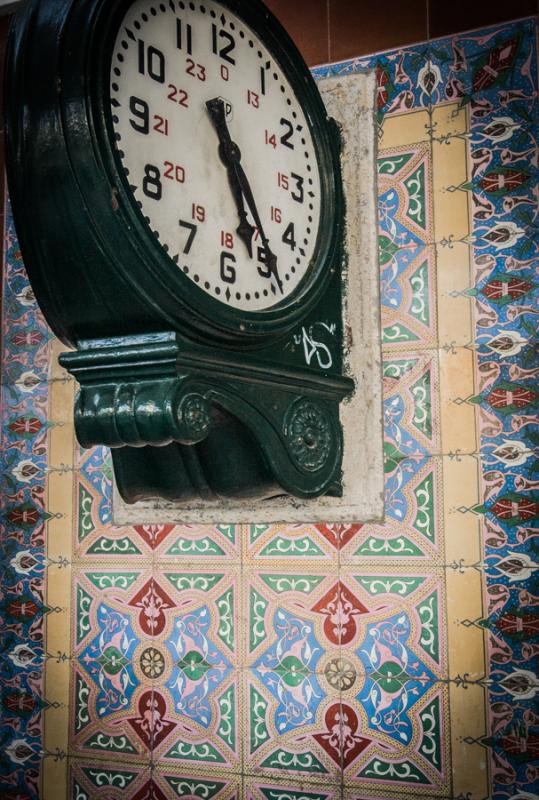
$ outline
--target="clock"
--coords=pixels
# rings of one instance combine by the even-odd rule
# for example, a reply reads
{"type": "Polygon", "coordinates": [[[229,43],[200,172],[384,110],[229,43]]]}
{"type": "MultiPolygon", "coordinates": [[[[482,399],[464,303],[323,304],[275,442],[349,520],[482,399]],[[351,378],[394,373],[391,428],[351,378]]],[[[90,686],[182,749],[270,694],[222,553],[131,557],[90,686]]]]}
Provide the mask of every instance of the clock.
{"type": "Polygon", "coordinates": [[[243,312],[265,312],[292,299],[301,287],[313,282],[320,241],[326,232],[321,228],[323,190],[319,160],[324,154],[308,118],[309,104],[304,107],[266,37],[256,32],[236,10],[216,2],[163,2],[150,5],[144,0],[133,3],[123,18],[113,47],[110,90],[113,128],[123,175],[136,203],[159,244],[176,265],[179,272],[220,306],[243,312]]]}
{"type": "Polygon", "coordinates": [[[259,0],[28,0],[15,17],[8,50],[6,111],[8,177],[16,226],[32,286],[52,330],[74,350],[60,360],[81,385],[75,409],[76,432],[82,446],[110,445],[119,488],[127,502],[155,496],[175,500],[338,494],[342,446],[338,404],[353,390],[353,382],[343,375],[344,334],[342,328],[344,210],[338,126],[328,117],[314,82],[299,53],[279,23],[259,0]]]}

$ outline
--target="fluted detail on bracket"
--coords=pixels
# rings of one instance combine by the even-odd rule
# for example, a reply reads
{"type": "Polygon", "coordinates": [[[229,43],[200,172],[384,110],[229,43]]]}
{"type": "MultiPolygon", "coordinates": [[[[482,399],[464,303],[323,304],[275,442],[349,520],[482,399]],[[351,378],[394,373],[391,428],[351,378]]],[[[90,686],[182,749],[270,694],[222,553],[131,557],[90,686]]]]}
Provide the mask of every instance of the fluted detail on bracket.
{"type": "Polygon", "coordinates": [[[93,387],[82,387],[75,406],[75,426],[78,439],[83,448],[101,444],[111,447],[123,447],[163,446],[174,441],[191,446],[205,439],[211,429],[211,414],[210,405],[204,397],[195,393],[184,394],[184,380],[176,380],[121,383],[114,385],[100,385],[93,387]]]}
{"type": "Polygon", "coordinates": [[[79,352],[63,354],[60,359],[62,365],[75,376],[81,385],[75,408],[75,427],[78,440],[83,447],[105,445],[114,448],[128,446],[132,447],[161,446],[174,442],[192,445],[206,439],[211,427],[211,409],[206,397],[189,391],[187,377],[177,374],[178,342],[174,333],[150,336],[97,341],[84,344],[79,352]]]}

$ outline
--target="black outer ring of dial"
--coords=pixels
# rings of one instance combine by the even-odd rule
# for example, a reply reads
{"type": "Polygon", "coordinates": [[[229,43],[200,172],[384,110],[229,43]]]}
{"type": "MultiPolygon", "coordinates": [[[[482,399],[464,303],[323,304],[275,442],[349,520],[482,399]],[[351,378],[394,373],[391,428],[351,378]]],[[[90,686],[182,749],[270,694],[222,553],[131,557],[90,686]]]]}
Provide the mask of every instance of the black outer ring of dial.
{"type": "Polygon", "coordinates": [[[328,118],[315,82],[297,49],[279,23],[259,0],[218,0],[235,14],[259,37],[282,70],[303,109],[310,127],[321,176],[321,222],[313,259],[297,289],[280,304],[258,313],[233,309],[212,298],[181,272],[150,230],[130,190],[115,145],[110,98],[111,64],[116,37],[132,0],[30,0],[20,11],[10,38],[7,71],[7,136],[10,186],[18,235],[33,285],[51,327],[64,342],[73,345],[85,338],[125,335],[173,328],[199,343],[249,347],[266,346],[272,338],[285,335],[312,310],[321,299],[335,269],[340,270],[342,259],[341,243],[344,211],[340,170],[340,139],[337,126],[328,118]],[[36,208],[36,196],[43,192],[47,186],[47,198],[36,208]]]}

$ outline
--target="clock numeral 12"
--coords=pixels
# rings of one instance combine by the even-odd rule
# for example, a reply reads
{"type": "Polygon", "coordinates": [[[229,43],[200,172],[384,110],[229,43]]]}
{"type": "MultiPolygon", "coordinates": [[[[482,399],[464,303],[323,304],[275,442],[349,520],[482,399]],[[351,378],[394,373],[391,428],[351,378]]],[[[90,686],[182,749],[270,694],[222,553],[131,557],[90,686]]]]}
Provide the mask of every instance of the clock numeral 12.
{"type": "Polygon", "coordinates": [[[224,60],[233,65],[236,63],[234,58],[229,54],[235,49],[236,43],[234,37],[226,31],[222,29],[218,31],[216,24],[212,23],[212,43],[213,53],[220,56],[224,60]],[[226,41],[225,45],[219,48],[218,38],[226,41]]]}

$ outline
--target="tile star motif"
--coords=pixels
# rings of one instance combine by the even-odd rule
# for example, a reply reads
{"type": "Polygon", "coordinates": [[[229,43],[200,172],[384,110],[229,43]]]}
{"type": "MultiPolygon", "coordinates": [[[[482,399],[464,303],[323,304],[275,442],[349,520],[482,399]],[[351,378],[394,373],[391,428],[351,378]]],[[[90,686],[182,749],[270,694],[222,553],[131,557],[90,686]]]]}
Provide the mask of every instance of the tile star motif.
{"type": "Polygon", "coordinates": [[[211,619],[208,606],[204,606],[192,612],[175,618],[172,633],[166,644],[174,662],[172,674],[166,685],[172,696],[175,710],[187,718],[195,720],[208,729],[212,720],[212,712],[209,700],[231,673],[232,665],[228,659],[209,637],[211,619]]]}

